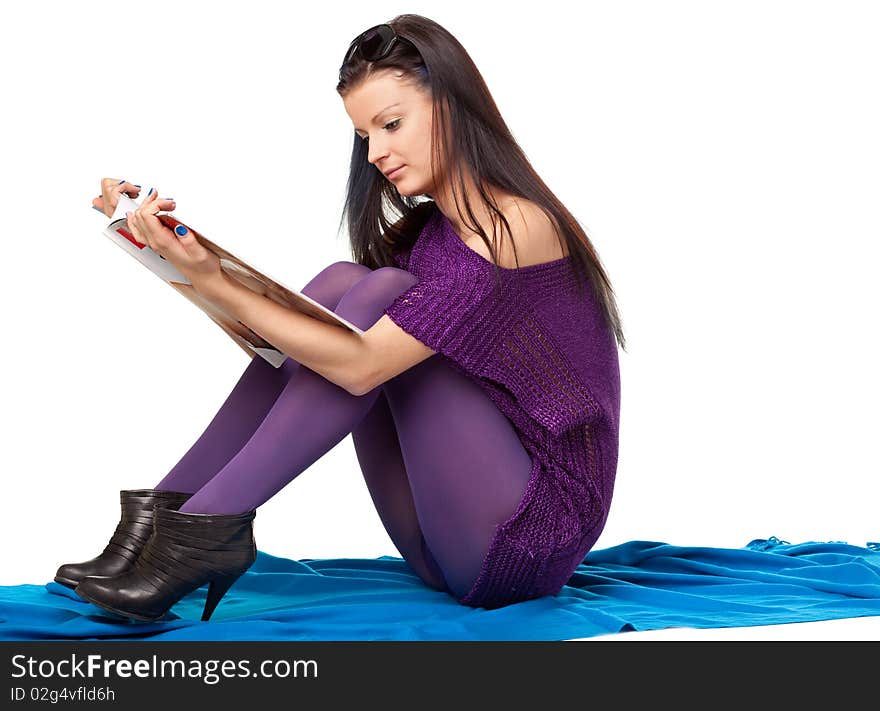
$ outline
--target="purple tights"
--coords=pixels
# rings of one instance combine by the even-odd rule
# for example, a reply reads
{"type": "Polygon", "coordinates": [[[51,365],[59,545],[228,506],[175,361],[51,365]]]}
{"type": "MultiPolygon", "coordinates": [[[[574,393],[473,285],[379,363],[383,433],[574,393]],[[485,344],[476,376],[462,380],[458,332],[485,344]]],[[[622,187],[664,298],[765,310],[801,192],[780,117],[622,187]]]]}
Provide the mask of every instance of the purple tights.
{"type": "MultiPolygon", "coordinates": [[[[400,554],[427,585],[463,598],[475,581],[496,526],[508,518],[519,504],[533,464],[510,422],[475,382],[450,367],[444,356],[435,354],[367,393],[357,397],[288,357],[278,369],[255,355],[218,412],[196,442],[155,488],[194,493],[179,510],[194,513],[240,513],[260,506],[351,432],[361,471],[383,525],[400,554]]],[[[377,322],[393,299],[419,280],[413,274],[391,266],[372,271],[364,265],[343,261],[329,265],[303,288],[304,293],[365,330],[377,322]]]]}

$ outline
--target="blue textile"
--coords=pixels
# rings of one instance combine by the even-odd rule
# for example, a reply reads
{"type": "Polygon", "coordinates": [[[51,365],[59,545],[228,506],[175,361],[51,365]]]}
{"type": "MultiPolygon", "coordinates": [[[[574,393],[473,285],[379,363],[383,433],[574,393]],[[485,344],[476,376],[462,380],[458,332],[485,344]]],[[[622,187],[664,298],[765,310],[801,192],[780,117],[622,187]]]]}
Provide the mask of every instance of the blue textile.
{"type": "Polygon", "coordinates": [[[0,586],[0,640],[279,640],[294,641],[387,640],[523,640],[554,641],[619,632],[679,627],[706,628],[762,625],[880,615],[880,542],[861,547],[838,541],[792,544],[772,537],[753,540],[741,549],[677,546],[659,542],[636,540],[605,549],[590,551],[558,596],[535,599],[492,610],[459,605],[450,595],[427,588],[401,558],[385,556],[375,559],[316,559],[290,560],[260,551],[254,565],[235,583],[207,623],[199,621],[207,585],[185,597],[162,620],[150,623],[129,621],[108,614],[54,581],[43,585],[0,586]]]}

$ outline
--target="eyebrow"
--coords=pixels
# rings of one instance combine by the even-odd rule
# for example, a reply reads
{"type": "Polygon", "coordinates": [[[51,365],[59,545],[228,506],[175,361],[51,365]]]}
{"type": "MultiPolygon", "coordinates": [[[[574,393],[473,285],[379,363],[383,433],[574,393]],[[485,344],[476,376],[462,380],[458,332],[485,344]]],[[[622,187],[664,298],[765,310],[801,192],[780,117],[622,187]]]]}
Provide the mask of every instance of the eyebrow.
{"type": "MultiPolygon", "coordinates": [[[[376,122],[376,119],[390,109],[401,104],[401,102],[397,102],[386,107],[379,112],[373,117],[372,122],[376,122]]],[[[355,128],[355,131],[362,130],[364,129],[355,128]]]]}

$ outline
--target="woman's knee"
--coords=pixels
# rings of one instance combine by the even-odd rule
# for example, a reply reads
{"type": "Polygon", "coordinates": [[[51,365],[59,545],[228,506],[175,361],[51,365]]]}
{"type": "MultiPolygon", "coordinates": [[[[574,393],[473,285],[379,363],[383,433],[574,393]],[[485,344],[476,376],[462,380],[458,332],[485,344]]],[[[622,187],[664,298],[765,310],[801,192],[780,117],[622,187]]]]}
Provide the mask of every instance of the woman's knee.
{"type": "Polygon", "coordinates": [[[378,291],[383,290],[393,298],[401,293],[419,281],[417,277],[408,271],[392,266],[378,268],[370,273],[370,282],[373,288],[378,291]]]}
{"type": "Polygon", "coordinates": [[[397,267],[380,267],[366,275],[350,288],[339,301],[336,312],[362,329],[366,329],[373,325],[382,315],[384,311],[397,297],[419,281],[413,274],[397,267]]]}
{"type": "Polygon", "coordinates": [[[368,266],[349,261],[337,261],[327,266],[311,279],[302,290],[305,294],[327,308],[335,309],[344,294],[355,284],[371,272],[368,266]]]}

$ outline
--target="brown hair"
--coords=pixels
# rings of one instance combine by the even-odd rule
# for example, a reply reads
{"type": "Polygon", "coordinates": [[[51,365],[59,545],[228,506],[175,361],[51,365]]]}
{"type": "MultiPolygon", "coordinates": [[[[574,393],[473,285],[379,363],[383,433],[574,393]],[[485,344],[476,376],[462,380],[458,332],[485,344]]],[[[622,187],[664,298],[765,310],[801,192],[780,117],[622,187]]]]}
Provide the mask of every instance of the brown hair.
{"type": "MultiPolygon", "coordinates": [[[[496,250],[476,218],[464,190],[463,168],[470,172],[485,210],[498,216],[510,235],[509,224],[485,187],[492,186],[541,206],[552,218],[570,253],[580,290],[586,274],[619,346],[625,351],[625,340],[611,284],[584,229],[540,178],[507,127],[477,67],[459,41],[438,23],[417,14],[402,14],[388,22],[398,35],[413,43],[397,42],[387,57],[371,63],[358,55],[341,69],[337,91],[342,97],[378,71],[395,70],[419,89],[428,92],[433,102],[432,171],[436,177],[441,156],[448,156],[453,197],[462,222],[480,235],[490,252],[498,274],[496,250]],[[460,193],[468,219],[462,214],[460,193]]],[[[436,206],[433,201],[399,194],[396,189],[368,159],[368,144],[355,133],[341,224],[347,221],[354,261],[372,268],[397,265],[393,255],[412,246],[436,206]],[[392,219],[385,213],[390,207],[392,219]]]]}

